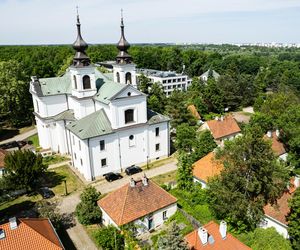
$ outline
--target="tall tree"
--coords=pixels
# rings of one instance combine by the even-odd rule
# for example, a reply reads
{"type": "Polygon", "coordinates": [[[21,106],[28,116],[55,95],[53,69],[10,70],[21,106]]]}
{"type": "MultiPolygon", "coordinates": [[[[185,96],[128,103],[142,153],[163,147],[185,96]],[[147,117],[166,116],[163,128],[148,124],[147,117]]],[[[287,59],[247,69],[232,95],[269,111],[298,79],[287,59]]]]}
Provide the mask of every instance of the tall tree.
{"type": "Polygon", "coordinates": [[[185,152],[190,153],[192,152],[195,141],[196,135],[196,128],[193,126],[188,126],[190,125],[186,123],[182,123],[177,127],[176,134],[175,146],[177,150],[181,150],[185,152]]]}
{"type": "Polygon", "coordinates": [[[124,236],[116,227],[112,226],[107,226],[109,227],[104,227],[96,231],[93,236],[97,244],[101,249],[110,250],[123,250],[125,246],[125,243],[124,236]]]}
{"type": "Polygon", "coordinates": [[[207,154],[215,149],[217,145],[216,144],[213,137],[210,132],[211,131],[206,130],[201,132],[196,136],[196,139],[194,144],[193,157],[193,161],[195,161],[203,157],[207,154]]]}
{"type": "Polygon", "coordinates": [[[254,229],[263,217],[263,206],[268,203],[274,203],[284,190],[288,182],[289,174],[286,168],[278,161],[271,148],[270,144],[263,139],[263,134],[259,128],[254,127],[246,130],[243,136],[239,137],[232,141],[228,141],[225,146],[217,155],[223,160],[225,168],[220,175],[208,182],[208,192],[210,206],[218,218],[225,218],[236,228],[243,230],[254,229]]]}
{"type": "Polygon", "coordinates": [[[150,78],[147,78],[144,74],[140,74],[142,75],[138,76],[138,89],[142,92],[146,94],[150,93],[149,92],[149,89],[151,85],[151,83],[149,79],[150,78]]]}
{"type": "Polygon", "coordinates": [[[298,188],[295,192],[292,198],[289,202],[290,212],[287,218],[288,222],[288,231],[293,248],[293,249],[298,250],[300,249],[300,188],[298,188]]]}
{"type": "Polygon", "coordinates": [[[13,152],[6,155],[4,160],[6,168],[5,169],[4,179],[6,183],[10,188],[19,189],[26,189],[27,191],[31,191],[35,189],[40,183],[40,179],[46,171],[48,166],[44,165],[42,160],[42,156],[39,154],[35,154],[31,151],[27,150],[23,151],[19,150],[13,152]]]}
{"type": "Polygon", "coordinates": [[[159,250],[187,250],[189,249],[187,244],[180,233],[180,229],[178,225],[174,222],[170,224],[170,225],[165,236],[160,237],[157,244],[159,250]]]}
{"type": "Polygon", "coordinates": [[[180,153],[179,151],[179,157],[177,173],[177,186],[179,189],[190,190],[192,189],[193,185],[193,180],[192,169],[193,171],[192,163],[192,159],[191,155],[181,151],[180,153]]]}
{"type": "Polygon", "coordinates": [[[149,92],[148,103],[148,108],[159,113],[164,113],[165,110],[166,100],[167,102],[166,97],[163,91],[162,86],[160,83],[153,83],[151,87],[149,92]]]}

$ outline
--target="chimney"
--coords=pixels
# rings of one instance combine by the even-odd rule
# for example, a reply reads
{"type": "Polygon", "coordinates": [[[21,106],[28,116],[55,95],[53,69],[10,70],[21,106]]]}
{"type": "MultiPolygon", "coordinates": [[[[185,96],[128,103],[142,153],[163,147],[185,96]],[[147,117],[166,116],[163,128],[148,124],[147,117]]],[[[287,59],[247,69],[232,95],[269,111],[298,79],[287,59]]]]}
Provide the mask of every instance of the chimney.
{"type": "Polygon", "coordinates": [[[224,116],[222,115],[221,117],[221,121],[224,121],[224,116]]]}
{"type": "Polygon", "coordinates": [[[17,222],[17,221],[16,217],[13,217],[9,219],[9,221],[10,229],[13,230],[17,228],[18,227],[17,222]]]}
{"type": "Polygon", "coordinates": [[[217,121],[220,119],[216,116],[215,119],[217,121]]]}
{"type": "Polygon", "coordinates": [[[222,220],[220,223],[219,230],[220,233],[223,240],[226,239],[227,229],[227,224],[226,222],[222,220]]]}
{"type": "Polygon", "coordinates": [[[130,187],[135,187],[135,181],[132,177],[130,180],[130,187]]]}
{"type": "Polygon", "coordinates": [[[269,130],[267,133],[267,137],[272,138],[272,131],[269,130]]]}
{"type": "Polygon", "coordinates": [[[208,241],[208,232],[204,227],[200,227],[198,230],[198,235],[203,245],[206,245],[208,241]]]}
{"type": "Polygon", "coordinates": [[[148,179],[144,173],[144,176],[142,178],[142,182],[144,186],[148,186],[148,179]]]}
{"type": "Polygon", "coordinates": [[[294,180],[294,184],[297,189],[300,185],[300,175],[295,175],[294,180]]]}
{"type": "Polygon", "coordinates": [[[277,137],[278,139],[280,135],[280,133],[279,128],[278,130],[277,128],[275,132],[277,137]]]}

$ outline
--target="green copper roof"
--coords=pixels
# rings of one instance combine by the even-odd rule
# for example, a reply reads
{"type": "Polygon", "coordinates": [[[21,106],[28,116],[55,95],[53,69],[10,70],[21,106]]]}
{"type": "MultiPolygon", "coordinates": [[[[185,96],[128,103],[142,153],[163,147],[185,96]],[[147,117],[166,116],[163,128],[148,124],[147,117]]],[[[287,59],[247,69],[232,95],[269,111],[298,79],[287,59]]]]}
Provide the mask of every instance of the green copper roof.
{"type": "Polygon", "coordinates": [[[79,120],[72,122],[71,123],[67,125],[67,128],[81,139],[85,139],[89,138],[103,135],[108,134],[113,132],[110,122],[103,109],[101,109],[87,116],[86,116],[79,120]]]}
{"type": "Polygon", "coordinates": [[[147,117],[148,123],[149,125],[168,121],[171,119],[168,117],[163,115],[149,109],[147,111],[147,117]]]}
{"type": "Polygon", "coordinates": [[[66,74],[60,77],[44,78],[40,78],[39,80],[43,96],[55,95],[62,94],[71,94],[71,79],[70,74],[68,71],[66,74]]]}

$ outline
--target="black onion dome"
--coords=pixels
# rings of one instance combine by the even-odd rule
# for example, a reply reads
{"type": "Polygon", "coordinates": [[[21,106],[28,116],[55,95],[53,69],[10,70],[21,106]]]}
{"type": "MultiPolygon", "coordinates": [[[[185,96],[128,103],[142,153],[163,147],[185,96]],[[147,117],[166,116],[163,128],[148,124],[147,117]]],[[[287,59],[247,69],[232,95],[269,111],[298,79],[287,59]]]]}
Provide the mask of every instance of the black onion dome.
{"type": "Polygon", "coordinates": [[[121,19],[121,26],[120,24],[121,30],[121,37],[117,45],[117,47],[119,51],[117,58],[117,63],[131,63],[131,59],[132,59],[130,55],[129,55],[127,51],[130,47],[130,45],[128,41],[126,39],[124,33],[124,29],[123,16],[121,19]]]}
{"type": "Polygon", "coordinates": [[[73,59],[73,66],[79,67],[88,66],[90,65],[90,60],[85,51],[88,47],[88,45],[83,39],[81,35],[81,26],[79,18],[79,15],[77,15],[77,24],[76,22],[77,28],[77,36],[76,40],[72,45],[74,49],[76,52],[73,59]]]}

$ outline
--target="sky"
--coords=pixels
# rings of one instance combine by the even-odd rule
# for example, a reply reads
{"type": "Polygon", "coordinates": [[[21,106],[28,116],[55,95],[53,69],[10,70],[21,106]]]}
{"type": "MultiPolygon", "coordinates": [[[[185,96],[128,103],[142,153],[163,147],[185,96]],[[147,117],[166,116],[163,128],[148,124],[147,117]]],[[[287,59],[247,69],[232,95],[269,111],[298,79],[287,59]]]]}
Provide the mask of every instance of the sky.
{"type": "Polygon", "coordinates": [[[160,42],[173,43],[254,43],[259,42],[300,43],[300,0],[104,0],[0,0],[0,44],[71,44],[76,38],[76,8],[78,4],[83,38],[87,43],[116,43],[120,36],[120,9],[124,9],[125,34],[129,43],[156,43],[160,42]]]}

